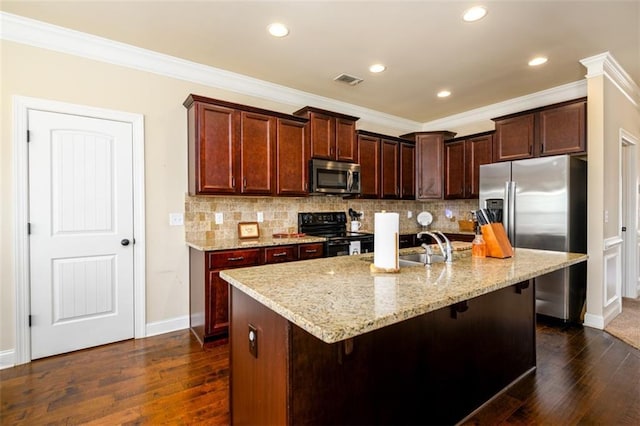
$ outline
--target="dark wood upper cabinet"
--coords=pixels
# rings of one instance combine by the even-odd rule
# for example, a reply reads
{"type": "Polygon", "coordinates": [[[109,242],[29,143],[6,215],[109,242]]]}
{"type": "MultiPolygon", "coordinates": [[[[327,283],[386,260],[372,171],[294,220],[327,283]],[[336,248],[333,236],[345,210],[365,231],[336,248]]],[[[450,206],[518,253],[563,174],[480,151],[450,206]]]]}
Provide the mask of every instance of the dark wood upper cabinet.
{"type": "Polygon", "coordinates": [[[236,192],[235,186],[236,164],[234,151],[239,139],[239,117],[235,109],[198,102],[194,102],[188,112],[188,125],[189,193],[194,194],[232,194],[236,192]]]}
{"type": "Polygon", "coordinates": [[[399,178],[399,143],[397,142],[383,139],[381,141],[381,198],[396,199],[400,197],[399,178]]]}
{"type": "Polygon", "coordinates": [[[357,162],[358,152],[356,130],[356,122],[359,118],[316,108],[307,106],[293,113],[296,116],[307,118],[309,121],[307,125],[311,149],[311,158],[317,158],[349,162],[357,162]]]}
{"type": "Polygon", "coordinates": [[[415,199],[415,145],[406,143],[400,143],[400,198],[412,200],[415,199]]]}
{"type": "Polygon", "coordinates": [[[582,153],[586,152],[586,97],[575,100],[552,105],[494,119],[496,127],[494,142],[494,161],[508,161],[539,156],[582,153]]]}
{"type": "Polygon", "coordinates": [[[379,198],[380,190],[380,138],[362,134],[358,134],[358,151],[359,149],[358,162],[360,165],[361,198],[379,198]]]}
{"type": "Polygon", "coordinates": [[[465,142],[467,141],[462,140],[460,141],[445,143],[445,181],[444,198],[465,198],[465,142]]]}
{"type": "Polygon", "coordinates": [[[361,191],[360,198],[409,199],[415,199],[415,146],[413,141],[362,130],[358,130],[358,161],[360,165],[361,183],[361,191]]]}
{"type": "Polygon", "coordinates": [[[308,163],[310,158],[309,147],[309,143],[305,133],[305,123],[290,120],[278,119],[277,130],[276,157],[276,191],[277,195],[290,196],[303,196],[308,194],[308,163]]]}
{"type": "Polygon", "coordinates": [[[444,180],[444,142],[454,137],[456,133],[445,131],[435,131],[433,132],[414,132],[409,134],[401,135],[401,138],[408,139],[415,142],[416,185],[417,189],[416,199],[420,200],[425,199],[439,199],[443,198],[444,180]]]}
{"type": "Polygon", "coordinates": [[[274,156],[276,140],[276,119],[267,115],[246,112],[242,111],[241,116],[241,127],[240,150],[240,193],[245,194],[269,195],[274,193],[274,156]]]}
{"type": "Polygon", "coordinates": [[[484,164],[489,164],[493,162],[493,144],[494,132],[488,134],[476,135],[471,137],[466,141],[465,154],[466,169],[465,180],[466,187],[465,194],[466,198],[479,198],[479,167],[484,164]]]}
{"type": "Polygon", "coordinates": [[[539,132],[540,156],[576,153],[581,153],[586,151],[586,100],[540,111],[538,125],[539,132]]]}
{"type": "Polygon", "coordinates": [[[479,195],[479,167],[483,164],[488,164],[492,162],[493,132],[490,133],[473,135],[466,138],[455,139],[445,143],[445,189],[444,198],[450,199],[477,198],[479,195]]]}
{"type": "Polygon", "coordinates": [[[305,129],[306,119],[294,116],[191,94],[183,104],[187,108],[188,128],[188,140],[189,194],[194,195],[306,195],[307,177],[307,167],[309,151],[305,129]],[[278,166],[285,163],[286,159],[278,149],[280,139],[283,146],[291,150],[291,158],[296,157],[291,168],[295,168],[288,177],[288,182],[277,178],[278,166]]]}
{"type": "Polygon", "coordinates": [[[534,121],[535,114],[531,113],[527,114],[508,118],[496,121],[495,142],[495,161],[508,161],[520,159],[530,158],[534,156],[534,121]]]}

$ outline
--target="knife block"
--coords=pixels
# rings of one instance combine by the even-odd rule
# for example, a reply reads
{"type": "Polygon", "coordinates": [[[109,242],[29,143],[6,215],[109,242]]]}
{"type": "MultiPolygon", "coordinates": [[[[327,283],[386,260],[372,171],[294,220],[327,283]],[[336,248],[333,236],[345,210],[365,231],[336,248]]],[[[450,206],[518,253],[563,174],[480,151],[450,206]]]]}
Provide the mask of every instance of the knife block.
{"type": "Polygon", "coordinates": [[[481,225],[481,231],[486,244],[488,257],[501,258],[513,257],[513,249],[506,234],[504,227],[501,223],[489,223],[491,224],[481,225]]]}

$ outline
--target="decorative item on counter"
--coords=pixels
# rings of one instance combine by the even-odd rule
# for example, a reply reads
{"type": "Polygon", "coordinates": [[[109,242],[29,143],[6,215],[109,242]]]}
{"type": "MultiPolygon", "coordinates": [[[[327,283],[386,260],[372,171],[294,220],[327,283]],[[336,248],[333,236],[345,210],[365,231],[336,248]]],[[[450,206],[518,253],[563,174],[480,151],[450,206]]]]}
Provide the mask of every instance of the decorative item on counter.
{"type": "Polygon", "coordinates": [[[466,232],[472,232],[476,230],[476,224],[473,218],[466,218],[464,219],[458,220],[459,230],[459,231],[466,232]]]}
{"type": "Polygon", "coordinates": [[[399,213],[388,213],[384,211],[379,213],[375,213],[374,226],[374,263],[370,265],[371,272],[399,272],[399,213]]]}
{"type": "Polygon", "coordinates": [[[423,211],[417,215],[417,221],[420,225],[424,227],[428,227],[432,222],[433,221],[433,217],[431,213],[426,211],[423,211]]]}
{"type": "Polygon", "coordinates": [[[252,238],[256,239],[259,238],[259,227],[257,222],[238,222],[238,238],[243,239],[247,239],[252,238]]]}
{"type": "Polygon", "coordinates": [[[476,216],[481,227],[482,235],[486,243],[487,252],[487,256],[498,258],[505,258],[513,256],[513,249],[506,234],[504,227],[501,222],[495,222],[496,218],[489,212],[485,209],[476,210],[476,216]]]}
{"type": "Polygon", "coordinates": [[[486,257],[487,247],[480,230],[480,226],[478,224],[476,227],[476,234],[474,239],[472,242],[472,257],[482,258],[486,257]]]}

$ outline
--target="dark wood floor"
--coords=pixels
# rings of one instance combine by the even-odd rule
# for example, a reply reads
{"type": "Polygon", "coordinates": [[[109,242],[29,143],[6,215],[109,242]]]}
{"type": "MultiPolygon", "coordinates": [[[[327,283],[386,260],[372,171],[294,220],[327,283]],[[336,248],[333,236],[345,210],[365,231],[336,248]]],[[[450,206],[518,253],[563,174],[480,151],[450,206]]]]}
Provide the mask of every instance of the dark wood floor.
{"type": "MultiPolygon", "coordinates": [[[[203,350],[187,330],[144,339],[127,341],[92,349],[35,361],[28,364],[0,371],[1,425],[80,424],[228,424],[228,344],[203,350]]],[[[469,419],[467,424],[493,425],[501,424],[590,425],[640,425],[640,352],[605,332],[577,326],[567,326],[539,322],[537,332],[537,371],[517,383],[469,419]]]]}

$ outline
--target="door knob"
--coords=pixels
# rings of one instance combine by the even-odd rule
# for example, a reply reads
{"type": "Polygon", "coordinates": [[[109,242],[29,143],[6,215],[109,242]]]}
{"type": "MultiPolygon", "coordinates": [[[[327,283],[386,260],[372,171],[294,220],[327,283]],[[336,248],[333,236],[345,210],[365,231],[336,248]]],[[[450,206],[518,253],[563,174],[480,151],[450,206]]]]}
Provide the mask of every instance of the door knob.
{"type": "Polygon", "coordinates": [[[124,246],[128,246],[130,242],[128,239],[122,239],[121,241],[121,245],[124,246]]]}

